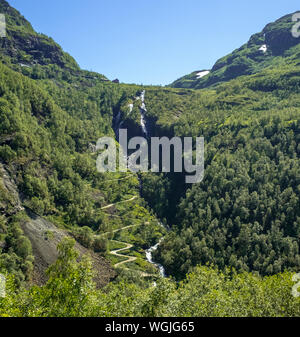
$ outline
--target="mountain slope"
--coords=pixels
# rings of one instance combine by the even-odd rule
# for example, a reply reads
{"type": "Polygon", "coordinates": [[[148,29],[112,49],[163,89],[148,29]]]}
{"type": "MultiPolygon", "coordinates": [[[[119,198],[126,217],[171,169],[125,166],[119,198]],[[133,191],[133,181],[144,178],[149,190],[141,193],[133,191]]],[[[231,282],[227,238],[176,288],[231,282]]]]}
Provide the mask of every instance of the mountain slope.
{"type": "Polygon", "coordinates": [[[286,63],[274,68],[266,69],[255,75],[243,76],[220,85],[213,89],[191,90],[149,89],[146,99],[149,117],[155,118],[162,131],[161,136],[166,132],[178,136],[205,136],[205,176],[201,183],[179,188],[182,184],[183,178],[180,174],[161,177],[148,175],[143,183],[145,197],[161,217],[166,217],[172,225],[172,230],[163,241],[157,251],[156,257],[164,266],[167,273],[182,279],[195,265],[213,264],[222,269],[229,266],[239,271],[253,271],[265,276],[280,272],[286,269],[299,270],[300,266],[299,244],[300,226],[299,164],[300,106],[300,65],[286,63]],[[174,193],[178,193],[174,203],[167,202],[174,199],[174,193]]]}
{"type": "Polygon", "coordinates": [[[36,64],[46,65],[49,64],[55,64],[59,66],[78,70],[79,68],[75,60],[68,54],[64,52],[59,45],[55,43],[52,39],[44,35],[36,33],[29,22],[16,10],[9,5],[5,0],[0,0],[0,13],[5,14],[7,29],[7,35],[5,39],[1,39],[0,48],[1,54],[7,55],[13,63],[20,63],[28,66],[36,64]]]}
{"type": "MultiPolygon", "coordinates": [[[[0,154],[1,162],[10,179],[16,183],[22,204],[40,216],[67,230],[88,248],[106,250],[110,240],[99,240],[104,237],[133,244],[139,258],[133,269],[147,271],[148,266],[143,259],[144,250],[159,240],[164,233],[153,212],[172,228],[155,254],[170,275],[182,280],[190,269],[199,264],[212,263],[221,269],[232,267],[239,271],[254,271],[262,275],[269,275],[289,269],[296,270],[300,266],[299,243],[299,135],[299,45],[291,40],[282,48],[271,42],[280,40],[280,32],[287,33],[289,16],[264,29],[266,35],[253,36],[249,44],[217,64],[215,68],[223,74],[238,60],[253,49],[253,60],[257,73],[249,75],[236,72],[236,79],[224,78],[224,83],[202,90],[144,87],[114,84],[102,77],[56,62],[56,57],[50,58],[47,64],[36,59],[37,63],[28,67],[20,66],[16,58],[8,54],[2,55],[3,62],[0,66],[0,96],[1,121],[0,154]],[[116,124],[126,126],[130,136],[141,135],[141,93],[144,89],[146,109],[142,109],[148,136],[204,136],[206,141],[206,175],[202,183],[188,186],[184,183],[182,174],[142,174],[139,181],[136,176],[119,173],[100,174],[95,171],[96,154],[93,150],[97,139],[102,136],[115,136],[113,128],[116,124]],[[270,55],[257,53],[263,37],[269,40],[270,55]],[[115,231],[121,228],[130,228],[130,231],[115,231]]],[[[28,242],[20,230],[23,213],[11,205],[15,196],[2,192],[1,246],[6,255],[0,264],[4,269],[13,259],[14,273],[29,277],[31,254],[28,242]]],[[[20,17],[17,22],[23,22],[29,41],[33,33],[28,24],[20,17]]],[[[22,44],[15,44],[19,52],[23,53],[22,44]]],[[[198,80],[209,78],[210,74],[198,80]]]]}
{"type": "Polygon", "coordinates": [[[39,261],[39,254],[35,254],[37,250],[31,248],[30,240],[34,245],[35,241],[32,235],[26,235],[23,224],[29,219],[21,207],[28,209],[42,219],[67,231],[88,249],[105,255],[109,248],[109,239],[122,237],[129,240],[141,254],[134,267],[144,270],[151,267],[142,258],[143,251],[150,246],[161,236],[161,229],[156,218],[150,213],[144,200],[139,197],[140,188],[137,176],[124,173],[115,173],[101,174],[96,171],[96,162],[97,154],[94,150],[96,141],[103,136],[115,136],[112,126],[114,117],[121,105],[126,103],[129,96],[136,95],[137,86],[120,86],[106,80],[104,76],[80,70],[68,55],[50,39],[35,33],[28,22],[16,11],[1,0],[1,10],[6,14],[8,25],[6,38],[0,38],[1,49],[0,80],[0,163],[4,171],[2,186],[14,182],[16,189],[12,190],[2,187],[0,197],[1,224],[0,231],[0,271],[9,269],[19,282],[31,279],[34,256],[39,261]],[[126,225],[136,225],[129,233],[113,234],[113,231],[126,225]],[[15,203],[15,192],[20,196],[21,204],[15,203]],[[115,205],[105,210],[105,205],[115,205]],[[125,199],[133,202],[122,203],[125,199]],[[107,236],[99,237],[104,232],[107,236]]]}
{"type": "Polygon", "coordinates": [[[282,64],[299,60],[300,56],[300,38],[293,37],[291,31],[294,24],[292,20],[293,13],[285,16],[272,23],[268,24],[261,32],[253,35],[248,42],[228,55],[218,60],[210,71],[197,71],[183,77],[170,84],[170,87],[179,88],[192,88],[199,89],[204,88],[236,78],[240,76],[253,74],[257,73],[266,68],[271,67],[276,67],[282,64]]]}
{"type": "MultiPolygon", "coordinates": [[[[299,316],[299,298],[291,297],[292,275],[300,269],[300,160],[300,70],[298,45],[285,45],[283,49],[271,41],[280,41],[281,22],[269,28],[268,39],[273,55],[257,55],[255,74],[248,75],[237,71],[236,78],[221,76],[236,62],[226,58],[216,66],[216,86],[197,90],[113,84],[101,75],[81,70],[53,41],[34,32],[29,23],[4,1],[0,0],[1,8],[8,16],[8,40],[0,40],[1,46],[8,45],[1,52],[0,83],[0,272],[8,275],[7,297],[0,300],[0,316],[94,316],[152,316],[299,316]],[[97,173],[95,166],[96,159],[95,144],[99,137],[116,135],[120,125],[127,126],[129,135],[205,137],[205,176],[202,182],[192,186],[184,184],[184,174],[157,174],[97,173]],[[185,282],[180,283],[164,278],[148,282],[143,279],[156,272],[145,260],[145,249],[158,242],[151,258],[163,264],[168,275],[185,282]],[[104,286],[115,274],[107,260],[117,266],[126,266],[104,291],[95,289],[91,267],[87,260],[77,261],[77,252],[91,255],[98,277],[98,285],[104,286]],[[49,281],[42,287],[29,287],[31,281],[42,285],[46,281],[45,270],[52,262],[49,281]],[[67,240],[56,252],[56,244],[67,236],[76,237],[75,251],[71,242],[67,240]],[[155,214],[170,226],[167,234],[155,214]]],[[[254,51],[264,42],[260,36],[252,37],[254,51]]],[[[195,74],[202,82],[211,77],[204,70],[195,74]]],[[[237,50],[234,59],[240,60],[243,56],[237,50]]],[[[248,55],[248,48],[244,46],[243,51],[248,55]]],[[[285,28],[287,23],[281,19],[285,28]]]]}

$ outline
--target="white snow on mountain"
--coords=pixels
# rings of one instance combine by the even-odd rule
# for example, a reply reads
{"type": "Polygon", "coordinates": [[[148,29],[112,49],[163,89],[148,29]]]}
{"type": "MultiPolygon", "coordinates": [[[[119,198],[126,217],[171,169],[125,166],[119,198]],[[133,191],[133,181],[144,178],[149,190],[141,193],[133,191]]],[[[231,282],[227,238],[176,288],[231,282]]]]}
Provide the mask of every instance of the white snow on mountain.
{"type": "Polygon", "coordinates": [[[211,72],[209,71],[203,71],[196,74],[197,75],[197,79],[199,79],[209,74],[211,72]]]}
{"type": "Polygon", "coordinates": [[[268,49],[266,44],[262,45],[259,49],[261,51],[263,51],[263,53],[266,53],[268,49]]]}

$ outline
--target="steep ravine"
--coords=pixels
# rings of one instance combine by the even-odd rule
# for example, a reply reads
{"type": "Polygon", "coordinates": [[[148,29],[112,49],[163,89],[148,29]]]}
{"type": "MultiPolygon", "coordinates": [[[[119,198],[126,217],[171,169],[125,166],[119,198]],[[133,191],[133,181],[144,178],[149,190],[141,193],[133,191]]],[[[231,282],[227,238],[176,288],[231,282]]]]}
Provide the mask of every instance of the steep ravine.
{"type": "MultiPolygon", "coordinates": [[[[146,138],[148,138],[150,133],[149,132],[147,128],[147,122],[145,116],[145,114],[147,111],[145,103],[145,89],[140,96],[141,102],[140,112],[141,116],[141,126],[143,133],[146,138]]],[[[159,269],[160,274],[162,277],[166,277],[166,275],[164,267],[160,264],[153,261],[153,257],[152,254],[159,246],[162,239],[160,241],[146,251],[146,255],[147,261],[155,266],[159,269]]],[[[142,194],[142,183],[140,183],[141,189],[140,193],[142,194]]]]}
{"type": "MultiPolygon", "coordinates": [[[[145,95],[147,91],[143,90],[140,95],[135,98],[135,100],[141,100],[140,111],[140,127],[143,135],[147,140],[150,136],[150,131],[148,128],[146,116],[147,110],[145,103],[145,95]]],[[[159,271],[161,277],[166,277],[165,269],[162,265],[153,261],[153,257],[152,253],[157,250],[160,244],[163,239],[160,240],[160,241],[151,247],[146,251],[146,257],[147,261],[156,267],[159,271]]],[[[121,119],[121,112],[118,112],[114,118],[113,124],[113,128],[117,139],[118,139],[119,131],[123,124],[123,122],[121,119]]],[[[138,178],[140,183],[140,195],[142,198],[143,189],[142,180],[138,174],[138,178]]],[[[132,112],[133,104],[129,104],[130,112],[132,112]]]]}

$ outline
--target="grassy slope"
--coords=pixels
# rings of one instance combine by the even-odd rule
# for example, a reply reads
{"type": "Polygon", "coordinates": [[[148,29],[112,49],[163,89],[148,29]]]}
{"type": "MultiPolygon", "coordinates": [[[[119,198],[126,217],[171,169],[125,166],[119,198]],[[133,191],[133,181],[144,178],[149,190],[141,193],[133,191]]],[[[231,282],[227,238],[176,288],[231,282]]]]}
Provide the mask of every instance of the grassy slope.
{"type": "Polygon", "coordinates": [[[197,89],[204,88],[239,77],[239,76],[255,74],[269,67],[276,67],[287,63],[293,60],[299,59],[299,48],[296,55],[292,49],[295,45],[299,45],[299,39],[293,37],[291,33],[292,26],[295,24],[292,20],[292,14],[289,14],[266,26],[262,32],[252,35],[248,42],[228,55],[218,60],[213,67],[210,74],[198,80],[196,71],[175,81],[169,86],[180,88],[193,88],[197,89]],[[265,43],[267,46],[267,53],[259,50],[265,43]]]}

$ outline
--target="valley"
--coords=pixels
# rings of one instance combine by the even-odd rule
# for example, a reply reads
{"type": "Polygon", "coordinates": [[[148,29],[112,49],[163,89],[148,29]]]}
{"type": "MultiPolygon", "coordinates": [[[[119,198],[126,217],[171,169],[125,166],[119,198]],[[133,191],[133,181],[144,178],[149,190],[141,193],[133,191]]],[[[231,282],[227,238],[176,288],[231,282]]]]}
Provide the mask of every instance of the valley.
{"type": "Polygon", "coordinates": [[[7,279],[7,297],[0,300],[0,316],[37,317],[160,317],[300,316],[300,299],[292,296],[293,276],[300,270],[300,60],[300,41],[290,35],[293,13],[284,16],[250,37],[247,43],[217,61],[211,70],[196,71],[177,80],[167,87],[129,84],[109,80],[104,75],[85,70],[51,38],[36,32],[28,21],[5,0],[0,0],[0,13],[6,14],[7,36],[0,40],[0,271],[7,279]],[[119,151],[120,129],[127,129],[128,138],[175,137],[205,137],[205,172],[203,182],[186,184],[186,172],[97,172],[97,139],[111,136],[119,151]]]}

